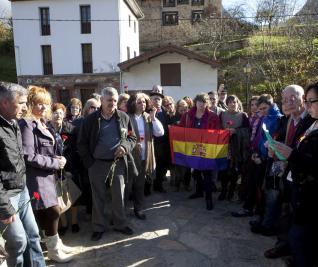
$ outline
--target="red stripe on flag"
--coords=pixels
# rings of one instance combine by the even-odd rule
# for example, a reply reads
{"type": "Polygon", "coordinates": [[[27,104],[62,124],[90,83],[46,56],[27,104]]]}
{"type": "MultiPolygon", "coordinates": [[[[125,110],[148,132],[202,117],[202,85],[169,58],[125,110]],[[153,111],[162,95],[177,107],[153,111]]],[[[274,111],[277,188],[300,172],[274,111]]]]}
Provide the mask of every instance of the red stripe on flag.
{"type": "Polygon", "coordinates": [[[204,143],[213,144],[228,144],[229,140],[230,134],[228,130],[211,130],[203,129],[185,128],[176,126],[173,126],[169,127],[169,132],[170,140],[174,140],[186,142],[204,143]]]}

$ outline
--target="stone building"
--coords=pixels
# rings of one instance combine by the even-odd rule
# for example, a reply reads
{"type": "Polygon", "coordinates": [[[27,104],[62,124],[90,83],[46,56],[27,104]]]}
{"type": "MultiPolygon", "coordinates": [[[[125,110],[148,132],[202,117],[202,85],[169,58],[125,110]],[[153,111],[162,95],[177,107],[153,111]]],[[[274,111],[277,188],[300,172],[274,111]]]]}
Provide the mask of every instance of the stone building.
{"type": "Polygon", "coordinates": [[[164,45],[168,43],[172,43],[176,45],[181,45],[198,40],[200,32],[204,26],[201,22],[202,18],[222,18],[222,0],[137,0],[141,9],[144,14],[144,19],[140,21],[140,47],[142,51],[151,49],[160,45],[164,45]]]}
{"type": "Polygon", "coordinates": [[[94,92],[99,92],[104,86],[112,86],[120,90],[120,71],[116,64],[139,55],[139,19],[143,18],[143,13],[135,0],[11,0],[16,64],[18,82],[23,85],[36,85],[45,87],[51,91],[54,100],[67,104],[72,97],[80,98],[84,102],[94,92]]]}

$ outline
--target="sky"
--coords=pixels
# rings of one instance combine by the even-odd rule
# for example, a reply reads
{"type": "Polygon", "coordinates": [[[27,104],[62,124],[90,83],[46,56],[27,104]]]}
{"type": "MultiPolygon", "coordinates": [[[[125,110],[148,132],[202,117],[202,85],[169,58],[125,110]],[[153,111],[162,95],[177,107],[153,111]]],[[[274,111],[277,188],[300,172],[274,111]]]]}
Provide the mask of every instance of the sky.
{"type": "MultiPolygon", "coordinates": [[[[226,8],[228,8],[234,5],[235,6],[239,4],[243,4],[245,9],[248,16],[252,16],[255,15],[256,7],[258,2],[262,0],[223,0],[223,6],[226,8]]],[[[0,0],[0,17],[4,15],[10,14],[10,2],[7,0],[0,0]]],[[[297,0],[298,9],[307,1],[305,0],[297,0]]],[[[290,1],[293,2],[293,0],[290,1]]]]}

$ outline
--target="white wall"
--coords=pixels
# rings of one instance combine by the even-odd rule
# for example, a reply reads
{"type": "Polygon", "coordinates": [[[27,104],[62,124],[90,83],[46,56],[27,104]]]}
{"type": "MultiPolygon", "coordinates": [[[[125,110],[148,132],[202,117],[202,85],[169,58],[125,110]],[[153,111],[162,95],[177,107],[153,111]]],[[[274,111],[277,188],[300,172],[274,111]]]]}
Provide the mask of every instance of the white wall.
{"type": "Polygon", "coordinates": [[[139,24],[137,19],[135,16],[128,7],[123,0],[120,0],[119,2],[120,32],[120,44],[121,48],[120,59],[121,62],[127,60],[127,47],[130,47],[130,58],[134,58],[134,52],[136,52],[136,56],[140,55],[139,54],[139,24]],[[134,30],[134,21],[136,24],[136,33],[134,30]],[[131,19],[130,26],[129,25],[129,15],[131,19]]]}
{"type": "Polygon", "coordinates": [[[16,55],[17,75],[43,75],[41,45],[51,45],[52,50],[53,74],[78,74],[82,73],[82,62],[81,43],[92,43],[93,57],[93,73],[113,72],[118,70],[117,65],[120,61],[119,29],[119,25],[118,21],[91,21],[91,34],[81,34],[80,29],[80,5],[91,5],[91,19],[102,19],[118,20],[119,16],[118,5],[118,0],[109,0],[105,1],[95,0],[42,0],[38,1],[22,1],[12,2],[12,15],[14,19],[36,19],[33,21],[24,21],[14,20],[14,38],[16,55]],[[51,21],[51,36],[41,36],[40,29],[39,12],[39,7],[50,7],[50,19],[58,19],[79,20],[77,21],[51,21]]]}
{"type": "Polygon", "coordinates": [[[122,72],[122,78],[123,84],[128,86],[128,90],[151,90],[152,86],[156,84],[160,84],[160,64],[173,63],[181,63],[181,86],[177,86],[163,87],[164,94],[172,96],[176,101],[185,96],[193,97],[197,94],[203,92],[208,92],[217,89],[217,69],[213,69],[210,65],[205,64],[193,59],[192,60],[182,55],[175,53],[167,53],[154,58],[149,61],[141,63],[130,68],[128,72],[122,72]]]}

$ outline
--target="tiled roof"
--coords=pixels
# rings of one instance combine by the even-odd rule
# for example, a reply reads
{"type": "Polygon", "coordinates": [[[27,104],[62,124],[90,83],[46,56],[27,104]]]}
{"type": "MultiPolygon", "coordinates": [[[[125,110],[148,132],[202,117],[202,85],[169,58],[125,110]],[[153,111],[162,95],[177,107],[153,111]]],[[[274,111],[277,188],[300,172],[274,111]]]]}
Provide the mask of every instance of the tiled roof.
{"type": "Polygon", "coordinates": [[[184,48],[170,44],[164,46],[156,48],[148,52],[142,54],[134,58],[122,62],[118,64],[118,66],[123,72],[131,67],[141,63],[155,57],[157,57],[163,54],[168,53],[177,53],[187,57],[189,59],[193,59],[209,65],[213,68],[217,68],[219,65],[219,61],[210,59],[211,58],[206,57],[194,52],[184,48]]]}

